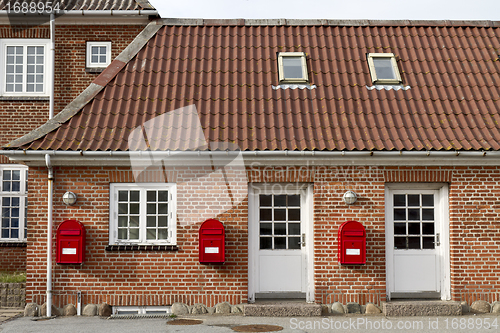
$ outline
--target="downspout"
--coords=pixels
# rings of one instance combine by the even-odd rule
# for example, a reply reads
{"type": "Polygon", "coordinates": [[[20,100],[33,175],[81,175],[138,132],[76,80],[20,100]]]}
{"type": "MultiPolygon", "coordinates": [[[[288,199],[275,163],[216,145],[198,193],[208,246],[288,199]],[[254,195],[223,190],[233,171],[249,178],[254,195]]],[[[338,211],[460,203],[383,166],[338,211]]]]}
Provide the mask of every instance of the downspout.
{"type": "MultiPolygon", "coordinates": [[[[47,298],[47,305],[46,316],[51,318],[52,298],[52,253],[53,221],[52,210],[53,212],[53,169],[51,163],[51,156],[46,153],[45,158],[46,165],[48,172],[48,198],[47,205],[48,203],[47,211],[48,209],[47,218],[47,292],[46,290],[47,298]]],[[[49,82],[49,93],[50,97],[49,104],[49,119],[52,119],[54,115],[54,85],[55,75],[54,71],[55,67],[55,19],[54,14],[50,14],[50,62],[49,64],[52,77],[49,82]]]]}

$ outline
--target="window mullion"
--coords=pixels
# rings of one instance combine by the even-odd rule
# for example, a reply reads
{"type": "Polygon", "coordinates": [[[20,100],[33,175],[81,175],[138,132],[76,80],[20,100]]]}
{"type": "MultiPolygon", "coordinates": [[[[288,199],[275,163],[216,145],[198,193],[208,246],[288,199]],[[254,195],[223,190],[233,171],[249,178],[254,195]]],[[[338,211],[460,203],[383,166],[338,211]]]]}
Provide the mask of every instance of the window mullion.
{"type": "Polygon", "coordinates": [[[146,189],[144,188],[140,188],[139,207],[139,242],[141,243],[145,243],[146,241],[146,212],[147,212],[146,208],[147,202],[146,189]]]}

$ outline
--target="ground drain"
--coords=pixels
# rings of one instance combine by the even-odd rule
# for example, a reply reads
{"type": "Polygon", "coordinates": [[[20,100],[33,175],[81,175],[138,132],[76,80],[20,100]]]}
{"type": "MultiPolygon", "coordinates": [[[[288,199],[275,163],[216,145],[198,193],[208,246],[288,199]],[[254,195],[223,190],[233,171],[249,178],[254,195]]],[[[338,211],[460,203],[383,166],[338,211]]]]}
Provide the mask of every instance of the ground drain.
{"type": "Polygon", "coordinates": [[[203,321],[202,320],[190,319],[175,319],[167,322],[168,325],[197,325],[203,323],[203,321]]]}
{"type": "Polygon", "coordinates": [[[279,331],[283,330],[283,327],[274,325],[270,325],[258,324],[256,325],[245,325],[232,327],[233,330],[237,332],[268,332],[279,331]]]}

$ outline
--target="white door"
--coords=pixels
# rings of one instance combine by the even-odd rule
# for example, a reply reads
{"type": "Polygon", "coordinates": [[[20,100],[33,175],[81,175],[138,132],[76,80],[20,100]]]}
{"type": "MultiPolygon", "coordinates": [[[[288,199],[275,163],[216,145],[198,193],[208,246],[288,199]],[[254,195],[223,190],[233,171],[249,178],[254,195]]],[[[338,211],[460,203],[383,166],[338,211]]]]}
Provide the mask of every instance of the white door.
{"type": "Polygon", "coordinates": [[[445,266],[446,258],[444,254],[447,244],[447,231],[444,227],[446,198],[440,189],[428,189],[424,184],[415,189],[406,183],[407,189],[389,189],[386,193],[386,226],[388,298],[433,298],[446,299],[446,271],[445,266]]]}
{"type": "Polygon", "coordinates": [[[307,187],[291,185],[274,184],[273,186],[265,186],[251,187],[251,201],[249,197],[249,208],[251,212],[249,219],[250,246],[249,299],[260,298],[306,298],[308,274],[307,250],[309,239],[308,234],[309,222],[307,196],[307,187]]]}

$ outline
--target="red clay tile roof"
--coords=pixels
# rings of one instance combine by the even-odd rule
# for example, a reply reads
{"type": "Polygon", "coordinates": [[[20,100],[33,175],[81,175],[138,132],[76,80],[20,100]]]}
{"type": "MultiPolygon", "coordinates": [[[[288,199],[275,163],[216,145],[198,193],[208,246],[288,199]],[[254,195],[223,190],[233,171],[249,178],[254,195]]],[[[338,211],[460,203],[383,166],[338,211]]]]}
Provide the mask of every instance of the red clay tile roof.
{"type": "MultiPolygon", "coordinates": [[[[321,24],[287,25],[251,25],[259,21],[232,20],[233,25],[225,25],[216,20],[206,20],[197,25],[164,25],[147,43],[83,109],[51,132],[31,142],[18,141],[10,147],[37,150],[98,150],[128,151],[128,137],[132,130],[157,116],[191,105],[195,106],[206,139],[210,142],[223,142],[237,144],[241,150],[463,150],[500,150],[500,30],[498,22],[432,22],[427,24],[416,22],[351,22],[329,25],[323,20],[321,24]],[[311,87],[303,89],[280,87],[278,80],[277,52],[298,51],[306,53],[311,87]],[[395,53],[403,81],[400,87],[375,87],[371,82],[366,53],[395,53]]],[[[186,131],[198,122],[195,116],[175,123],[167,122],[160,135],[169,143],[158,149],[188,150],[190,137],[186,131]]]]}

